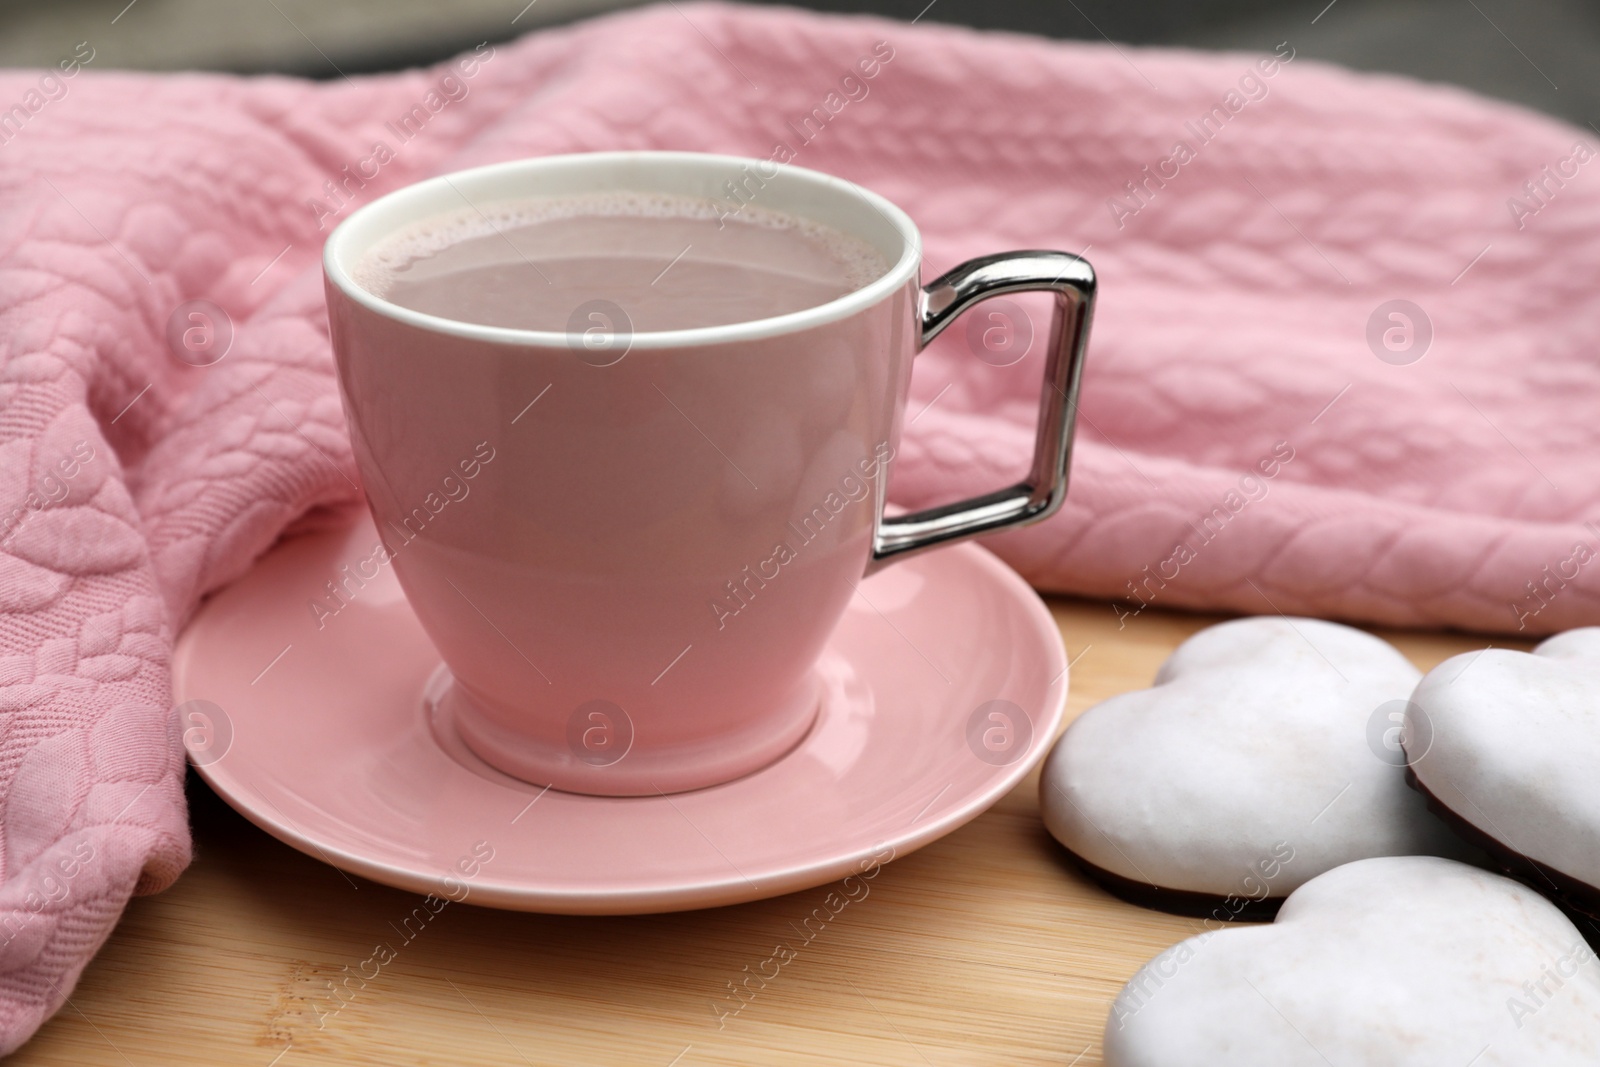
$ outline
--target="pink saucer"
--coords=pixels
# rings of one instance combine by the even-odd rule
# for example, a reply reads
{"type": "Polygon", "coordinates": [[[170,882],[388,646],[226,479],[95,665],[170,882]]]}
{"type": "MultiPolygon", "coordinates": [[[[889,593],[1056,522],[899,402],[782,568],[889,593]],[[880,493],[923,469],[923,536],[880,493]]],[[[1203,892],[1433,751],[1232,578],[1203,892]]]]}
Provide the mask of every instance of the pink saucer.
{"type": "Polygon", "coordinates": [[[1066,663],[1056,627],[1036,593],[989,552],[964,544],[899,563],[863,582],[819,664],[826,695],[815,727],[789,754],[758,772],[713,788],[655,797],[606,798],[548,790],[502,775],[471,755],[447,721],[431,721],[423,694],[440,663],[387,566],[336,614],[318,619],[308,606],[345,565],[367,556],[376,534],[366,518],[347,530],[296,537],[276,546],[246,577],[206,602],[178,641],[173,682],[191,758],[209,784],[244,815],[286,843],[345,870],[400,888],[509,909],[574,914],[645,913],[724,905],[788,893],[836,880],[922,846],[973,819],[1007,793],[1043,756],[1059,727],[1067,689],[1066,663]]]}

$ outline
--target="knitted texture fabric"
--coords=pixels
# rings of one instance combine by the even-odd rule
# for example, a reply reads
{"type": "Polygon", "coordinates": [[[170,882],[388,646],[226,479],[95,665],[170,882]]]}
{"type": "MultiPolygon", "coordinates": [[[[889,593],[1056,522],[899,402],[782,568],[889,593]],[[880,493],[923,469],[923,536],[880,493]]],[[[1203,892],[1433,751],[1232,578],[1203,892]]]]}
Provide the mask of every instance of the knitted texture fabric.
{"type": "MultiPolygon", "coordinates": [[[[237,578],[294,521],[350,507],[359,490],[331,365],[318,258],[326,233],[359,202],[437,172],[531,155],[623,148],[692,149],[773,158],[840,174],[900,202],[925,231],[925,279],[970,256],[1023,246],[1087,251],[1101,282],[1068,505],[1057,518],[989,543],[1039,587],[1127,600],[1117,611],[1133,626],[1143,605],[1318,614],[1379,623],[1545,632],[1595,620],[1597,453],[1600,194],[1584,132],[1456,91],[1342,72],[1296,59],[1293,40],[1269,57],[1131,50],[784,11],[680,3],[534,34],[428,70],[330,81],[102,72],[88,42],[52,70],[0,73],[0,769],[0,1052],[14,1049],[62,1002],[132,894],[167,887],[190,858],[168,666],[173,637],[203,596],[237,578]]],[[[1026,471],[1048,325],[1044,311],[1023,297],[972,312],[919,358],[892,497],[919,507],[1003,486],[1026,471]]]]}

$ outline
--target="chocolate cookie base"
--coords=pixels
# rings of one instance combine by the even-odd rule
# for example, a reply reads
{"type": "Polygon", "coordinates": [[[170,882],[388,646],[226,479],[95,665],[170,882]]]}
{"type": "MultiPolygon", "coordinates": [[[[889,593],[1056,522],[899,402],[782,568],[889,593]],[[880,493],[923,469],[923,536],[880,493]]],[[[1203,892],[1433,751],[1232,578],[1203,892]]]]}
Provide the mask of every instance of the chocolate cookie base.
{"type": "Polygon", "coordinates": [[[1069,862],[1088,878],[1121,900],[1138,906],[1188,917],[1225,922],[1237,921],[1268,922],[1274,918],[1286,897],[1266,897],[1258,900],[1244,897],[1228,897],[1186,890],[1166,888],[1128,878],[1095,865],[1051,837],[1052,841],[1069,862]]]}
{"type": "Polygon", "coordinates": [[[1419,780],[1413,767],[1406,768],[1406,783],[1423,796],[1429,810],[1465,841],[1483,851],[1504,873],[1550,899],[1565,911],[1592,945],[1600,939],[1600,889],[1516,851],[1470,822],[1443,802],[1419,780]]]}

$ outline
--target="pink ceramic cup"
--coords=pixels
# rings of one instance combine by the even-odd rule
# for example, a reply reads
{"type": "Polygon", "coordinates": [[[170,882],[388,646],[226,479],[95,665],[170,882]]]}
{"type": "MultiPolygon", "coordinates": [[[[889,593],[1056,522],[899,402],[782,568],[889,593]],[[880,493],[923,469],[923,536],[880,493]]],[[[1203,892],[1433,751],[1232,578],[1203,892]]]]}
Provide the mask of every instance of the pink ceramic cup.
{"type": "Polygon", "coordinates": [[[924,288],[919,284],[920,238],[909,217],[883,198],[833,176],[765,161],[678,152],[619,152],[518,160],[439,177],[393,192],[350,215],[325,244],[326,291],[340,386],[367,495],[382,539],[369,566],[390,565],[445,664],[426,694],[485,762],[522,779],[584,794],[645,795],[701,788],[745,775],[780,757],[805,735],[819,708],[814,664],[863,576],[895,559],[932,546],[1050,516],[1064,499],[1075,398],[1095,283],[1089,264],[1065,252],[1021,251],[969,261],[924,288]],[[745,202],[812,219],[866,239],[893,265],[879,279],[835,301],[791,315],[731,325],[631,335],[614,305],[577,308],[571,333],[521,331],[453,321],[394,306],[358,286],[351,273],[372,244],[413,222],[473,205],[599,190],[634,190],[715,198],[735,213],[745,202]],[[914,355],[964,309],[989,296],[1026,290],[1056,294],[1034,462],[1027,481],[970,501],[884,518],[885,489],[903,421],[914,355]]]}

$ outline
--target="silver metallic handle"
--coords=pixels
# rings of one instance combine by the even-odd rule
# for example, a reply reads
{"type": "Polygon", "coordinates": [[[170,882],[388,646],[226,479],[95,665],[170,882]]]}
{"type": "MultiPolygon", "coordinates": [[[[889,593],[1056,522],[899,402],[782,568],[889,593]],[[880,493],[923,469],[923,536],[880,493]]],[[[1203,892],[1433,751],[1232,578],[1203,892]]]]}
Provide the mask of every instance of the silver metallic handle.
{"type": "Polygon", "coordinates": [[[880,520],[867,574],[889,563],[927,549],[993,531],[1043,520],[1054,514],[1065,500],[1079,385],[1089,329],[1096,282],[1092,266],[1077,255],[1055,251],[1033,250],[997,254],[970,260],[923,287],[920,304],[921,346],[931,342],[964,311],[987,298],[1025,291],[1050,291],[1056,295],[1031,469],[1026,481],[979,497],[880,520]]]}

